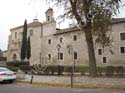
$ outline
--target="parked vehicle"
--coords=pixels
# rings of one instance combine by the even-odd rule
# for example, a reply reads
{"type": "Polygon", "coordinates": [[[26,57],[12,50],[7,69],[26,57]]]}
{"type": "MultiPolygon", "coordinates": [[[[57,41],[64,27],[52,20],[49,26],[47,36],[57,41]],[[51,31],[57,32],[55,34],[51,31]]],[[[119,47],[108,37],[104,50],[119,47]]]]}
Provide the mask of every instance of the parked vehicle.
{"type": "Polygon", "coordinates": [[[16,81],[16,73],[12,71],[7,68],[3,67],[0,67],[0,82],[9,81],[11,84],[15,79],[16,81]]]}

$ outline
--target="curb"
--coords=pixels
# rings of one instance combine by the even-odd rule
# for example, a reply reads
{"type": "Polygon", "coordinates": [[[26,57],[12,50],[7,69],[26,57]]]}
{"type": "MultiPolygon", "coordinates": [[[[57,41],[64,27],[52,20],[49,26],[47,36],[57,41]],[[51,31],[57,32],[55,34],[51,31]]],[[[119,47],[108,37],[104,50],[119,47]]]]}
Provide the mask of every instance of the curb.
{"type": "MultiPolygon", "coordinates": [[[[86,84],[86,85],[78,83],[75,83],[73,86],[73,88],[77,88],[84,89],[88,88],[89,89],[112,89],[125,90],[125,86],[113,85],[101,85],[97,84],[99,85],[90,84],[86,84]]],[[[41,85],[47,86],[58,87],[62,87],[71,88],[71,84],[61,83],[45,82],[33,82],[32,85],[39,85],[43,86],[41,85]]],[[[20,80],[16,82],[23,83],[29,83],[30,85],[30,82],[25,80],[20,80]]]]}

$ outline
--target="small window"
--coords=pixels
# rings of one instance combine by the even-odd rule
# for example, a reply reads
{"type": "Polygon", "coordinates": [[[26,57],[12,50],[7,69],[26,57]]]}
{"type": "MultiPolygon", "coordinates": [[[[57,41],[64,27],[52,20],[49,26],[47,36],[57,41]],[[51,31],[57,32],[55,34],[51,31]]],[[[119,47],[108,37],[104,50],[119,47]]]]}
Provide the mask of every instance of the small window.
{"type": "Polygon", "coordinates": [[[17,38],[17,32],[15,32],[15,38],[17,38]]]}
{"type": "Polygon", "coordinates": [[[33,30],[31,28],[30,32],[30,36],[33,36],[33,30]]]}
{"type": "Polygon", "coordinates": [[[77,52],[74,52],[74,58],[76,61],[77,57],[77,52]]]}
{"type": "Polygon", "coordinates": [[[48,39],[48,44],[51,44],[51,39],[48,39]]]}
{"type": "Polygon", "coordinates": [[[77,40],[77,36],[75,34],[73,37],[74,42],[75,41],[77,40]]]}
{"type": "Polygon", "coordinates": [[[50,16],[49,17],[48,15],[47,20],[50,21],[50,16]]]}
{"type": "Polygon", "coordinates": [[[60,41],[61,44],[63,42],[63,38],[61,36],[60,41]]]}
{"type": "Polygon", "coordinates": [[[60,53],[60,60],[63,60],[63,53],[60,53]]]}
{"type": "Polygon", "coordinates": [[[125,53],[125,47],[120,47],[120,49],[121,53],[125,53]]]}
{"type": "Polygon", "coordinates": [[[125,33],[120,33],[120,36],[121,40],[125,40],[125,33]]]}
{"type": "Polygon", "coordinates": [[[51,54],[48,54],[48,60],[51,60],[51,54]]]}
{"type": "Polygon", "coordinates": [[[103,57],[103,63],[107,63],[107,58],[105,57],[103,57]]]}
{"type": "Polygon", "coordinates": [[[98,55],[102,55],[102,49],[98,49],[98,55]]]}
{"type": "Polygon", "coordinates": [[[41,57],[42,53],[40,52],[39,56],[40,54],[40,61],[41,63],[42,59],[41,57]]]}

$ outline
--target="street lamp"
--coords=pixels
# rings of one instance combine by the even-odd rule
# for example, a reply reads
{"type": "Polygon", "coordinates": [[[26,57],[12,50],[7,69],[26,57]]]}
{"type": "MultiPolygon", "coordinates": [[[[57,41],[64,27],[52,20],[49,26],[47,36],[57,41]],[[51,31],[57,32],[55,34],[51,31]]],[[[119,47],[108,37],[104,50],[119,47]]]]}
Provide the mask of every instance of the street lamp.
{"type": "Polygon", "coordinates": [[[60,74],[60,67],[59,63],[60,57],[60,51],[61,45],[59,44],[57,45],[58,57],[58,77],[60,74]]]}
{"type": "Polygon", "coordinates": [[[67,45],[67,49],[70,56],[71,54],[73,62],[71,73],[71,89],[73,86],[73,79],[74,75],[75,65],[74,52],[72,45],[67,45]]]}

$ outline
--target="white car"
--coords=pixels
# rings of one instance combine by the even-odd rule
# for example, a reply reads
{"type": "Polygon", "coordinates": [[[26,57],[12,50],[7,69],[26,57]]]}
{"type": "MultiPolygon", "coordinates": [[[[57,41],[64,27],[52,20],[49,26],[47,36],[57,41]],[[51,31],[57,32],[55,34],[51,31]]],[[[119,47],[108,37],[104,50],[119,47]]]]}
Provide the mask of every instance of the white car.
{"type": "Polygon", "coordinates": [[[12,71],[7,68],[3,67],[0,67],[0,82],[9,81],[11,84],[15,79],[16,81],[16,73],[12,71]]]}

